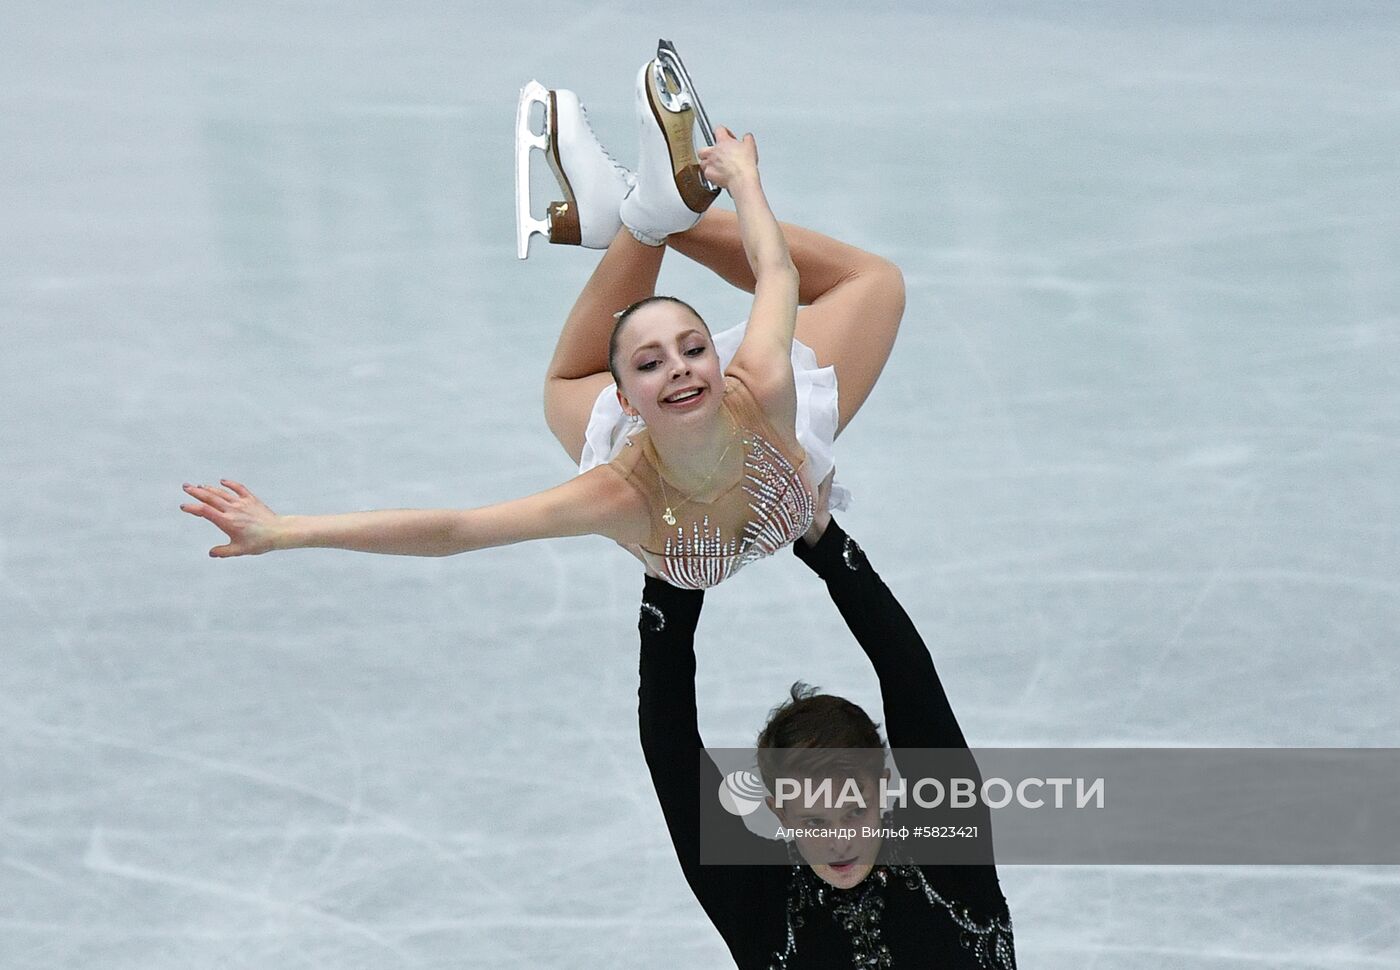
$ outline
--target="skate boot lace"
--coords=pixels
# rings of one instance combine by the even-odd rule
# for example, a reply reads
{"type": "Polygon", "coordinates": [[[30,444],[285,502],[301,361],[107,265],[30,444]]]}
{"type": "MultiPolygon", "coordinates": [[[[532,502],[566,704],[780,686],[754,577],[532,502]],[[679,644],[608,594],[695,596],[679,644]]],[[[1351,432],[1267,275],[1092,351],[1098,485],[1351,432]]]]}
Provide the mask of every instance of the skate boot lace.
{"type": "Polygon", "coordinates": [[[629,187],[635,184],[636,176],[632,171],[618,161],[606,148],[597,137],[588,118],[587,108],[580,103],[579,108],[583,122],[598,149],[617,172],[623,176],[629,187]]]}

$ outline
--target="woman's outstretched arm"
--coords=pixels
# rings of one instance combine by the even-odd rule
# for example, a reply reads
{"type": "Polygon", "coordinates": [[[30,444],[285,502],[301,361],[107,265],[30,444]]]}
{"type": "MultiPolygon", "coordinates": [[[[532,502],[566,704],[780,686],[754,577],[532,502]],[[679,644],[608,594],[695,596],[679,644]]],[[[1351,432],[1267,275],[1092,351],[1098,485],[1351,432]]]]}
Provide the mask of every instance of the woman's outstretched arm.
{"type": "Polygon", "coordinates": [[[735,204],[744,251],[755,279],[754,299],[744,339],[729,367],[762,399],[769,396],[795,410],[790,358],[798,304],[799,276],[791,258],[784,233],[769,206],[760,181],[756,143],[751,133],[738,140],[728,128],[717,128],[717,144],[700,152],[702,171],[708,180],[727,189],[735,204]]]}
{"type": "Polygon", "coordinates": [[[277,515],[241,483],[225,479],[220,487],[185,485],[184,490],[196,501],[180,505],[183,511],[211,522],[227,535],[229,541],[208,551],[211,557],[222,558],[301,548],[330,548],[385,554],[436,557],[542,538],[598,534],[626,544],[637,541],[634,531],[641,499],[613,468],[602,466],[563,484],[531,496],[473,509],[383,510],[324,515],[277,515]]]}

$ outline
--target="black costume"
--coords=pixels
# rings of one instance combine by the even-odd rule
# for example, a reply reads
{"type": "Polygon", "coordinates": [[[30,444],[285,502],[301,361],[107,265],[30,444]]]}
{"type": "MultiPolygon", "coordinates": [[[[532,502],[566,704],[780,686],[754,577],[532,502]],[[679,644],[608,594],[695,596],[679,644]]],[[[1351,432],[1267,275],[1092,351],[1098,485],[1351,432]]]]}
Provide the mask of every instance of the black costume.
{"type": "MultiPolygon", "coordinates": [[[[701,815],[707,825],[744,827],[742,820],[722,810],[717,794],[723,778],[708,756],[701,760],[695,691],[694,633],[703,601],[703,591],[682,590],[649,576],[642,605],[639,707],[641,742],[678,859],[696,897],[724,939],[740,970],[807,970],[811,968],[1015,968],[1011,920],[990,857],[981,865],[914,865],[885,856],[862,882],[845,891],[825,883],[784,843],[741,832],[754,841],[755,856],[775,861],[771,866],[701,866],[699,840],[701,815]]],[[[926,647],[905,612],[856,546],[833,520],[814,549],[799,540],[793,551],[826,582],[830,595],[875,668],[881,687],[889,744],[895,748],[967,748],[926,647]]]]}

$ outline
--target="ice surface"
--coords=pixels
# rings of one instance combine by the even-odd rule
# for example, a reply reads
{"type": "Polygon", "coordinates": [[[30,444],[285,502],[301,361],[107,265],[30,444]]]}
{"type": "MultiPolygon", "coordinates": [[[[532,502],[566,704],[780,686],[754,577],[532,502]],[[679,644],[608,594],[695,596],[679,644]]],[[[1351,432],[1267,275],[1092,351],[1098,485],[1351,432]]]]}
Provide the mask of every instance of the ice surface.
{"type": "MultiPolygon", "coordinates": [[[[677,41],[716,121],[757,133],[775,210],[895,258],[910,282],[905,328],[878,390],[840,444],[840,466],[859,503],[844,519],[925,630],[969,737],[977,744],[1399,745],[1400,523],[1400,11],[1386,3],[1117,4],[707,4],[663,17],[655,4],[53,3],[7,5],[0,48],[0,967],[35,968],[719,967],[728,959],[675,866],[635,739],[637,565],[599,539],[538,543],[435,562],[316,552],[212,563],[213,529],[178,512],[180,482],[239,477],[281,511],[482,504],[556,483],[570,468],[542,422],[539,384],[560,322],[593,257],[541,246],[526,264],[514,260],[511,141],[515,93],[528,78],[578,90],[605,142],[631,160],[630,81],[658,35],[677,41]]],[[[1384,869],[1004,869],[1024,967],[1392,967],[1400,963],[1400,872],[1384,869]]],[[[800,677],[879,709],[873,679],[821,592],[786,555],[712,592],[701,635],[701,725],[710,744],[744,745],[788,683],[800,677]]],[[[718,322],[742,317],[744,299],[677,258],[662,280],[718,322]]]]}

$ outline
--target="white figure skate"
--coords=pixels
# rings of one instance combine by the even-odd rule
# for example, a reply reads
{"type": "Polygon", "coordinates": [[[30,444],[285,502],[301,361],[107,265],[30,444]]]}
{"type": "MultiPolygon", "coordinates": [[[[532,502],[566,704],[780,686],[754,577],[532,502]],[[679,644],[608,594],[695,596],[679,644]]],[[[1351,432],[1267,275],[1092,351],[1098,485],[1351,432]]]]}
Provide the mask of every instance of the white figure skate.
{"type": "Polygon", "coordinates": [[[693,134],[698,123],[705,144],[714,145],[714,133],[682,61],[669,41],[660,40],[656,57],[641,68],[636,85],[636,112],[641,131],[640,153],[635,186],[623,201],[621,209],[622,221],[639,241],[660,246],[668,235],[690,229],[714,200],[720,191],[702,177],[693,134]]]}
{"type": "Polygon", "coordinates": [[[583,108],[574,92],[563,89],[548,90],[534,80],[522,88],[517,110],[516,151],[517,254],[520,259],[527,258],[530,239],[536,232],[546,236],[551,243],[606,249],[621,227],[620,204],[635,179],[631,172],[616,162],[595,138],[583,108]],[[549,202],[544,219],[533,218],[530,196],[530,154],[533,149],[541,150],[564,195],[564,200],[549,202]],[[530,126],[530,111],[536,103],[544,108],[544,131],[537,135],[530,126]]]}

